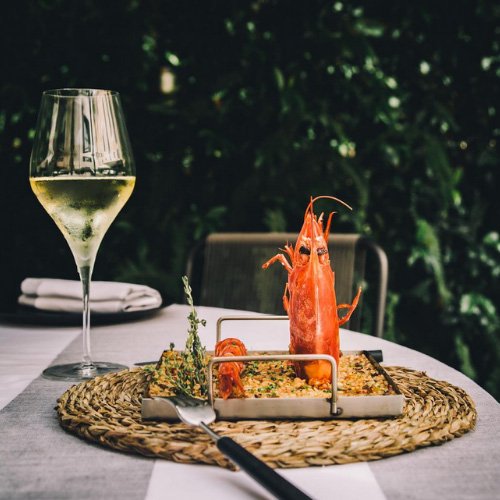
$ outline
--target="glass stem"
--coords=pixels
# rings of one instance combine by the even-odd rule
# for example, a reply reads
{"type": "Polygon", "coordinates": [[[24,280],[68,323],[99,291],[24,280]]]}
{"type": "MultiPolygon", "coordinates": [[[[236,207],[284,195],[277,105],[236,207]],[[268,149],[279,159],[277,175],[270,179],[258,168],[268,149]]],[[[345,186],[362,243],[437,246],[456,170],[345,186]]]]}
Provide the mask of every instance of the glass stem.
{"type": "Polygon", "coordinates": [[[83,266],[79,268],[79,272],[83,289],[83,330],[82,334],[83,340],[83,349],[82,368],[85,370],[91,370],[95,368],[91,358],[90,339],[90,315],[89,298],[90,284],[93,266],[83,266]]]}

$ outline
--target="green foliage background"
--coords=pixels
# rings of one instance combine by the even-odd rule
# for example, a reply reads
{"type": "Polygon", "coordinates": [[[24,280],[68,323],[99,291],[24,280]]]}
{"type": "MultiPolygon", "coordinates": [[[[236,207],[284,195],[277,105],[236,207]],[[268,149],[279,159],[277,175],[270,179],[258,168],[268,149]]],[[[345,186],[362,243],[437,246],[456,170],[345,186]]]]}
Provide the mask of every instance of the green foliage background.
{"type": "Polygon", "coordinates": [[[212,231],[298,230],[309,195],[332,194],[354,206],[354,213],[339,212],[334,230],[368,234],[386,250],[391,265],[386,338],[430,354],[463,371],[500,399],[500,305],[499,164],[500,4],[493,2],[370,2],[257,0],[186,2],[161,1],[29,0],[3,5],[0,32],[0,153],[2,161],[1,197],[3,274],[0,301],[3,307],[14,307],[20,281],[28,275],[76,278],[73,261],[58,230],[33,197],[27,181],[29,157],[42,90],[67,87],[112,88],[121,93],[137,164],[138,179],[135,193],[103,241],[94,278],[144,282],[161,290],[166,303],[183,301],[181,279],[186,254],[195,242],[212,231]],[[175,75],[175,88],[165,94],[159,85],[162,71],[175,75]]]}

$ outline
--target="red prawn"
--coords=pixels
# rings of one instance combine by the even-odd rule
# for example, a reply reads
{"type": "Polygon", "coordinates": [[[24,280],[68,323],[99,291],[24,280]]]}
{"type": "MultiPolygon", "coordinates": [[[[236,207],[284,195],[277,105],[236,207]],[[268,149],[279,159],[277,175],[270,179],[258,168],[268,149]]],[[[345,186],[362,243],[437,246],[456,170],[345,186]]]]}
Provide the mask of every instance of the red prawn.
{"type": "MultiPolygon", "coordinates": [[[[335,291],[335,276],[330,264],[327,242],[333,213],[329,216],[325,229],[323,231],[323,217],[316,218],[313,211],[313,203],[320,198],[332,199],[341,203],[350,209],[345,203],[331,196],[319,196],[311,200],[305,212],[304,221],[294,249],[292,245],[286,245],[284,250],[292,262],[290,263],[283,254],[278,254],[264,264],[263,269],[279,260],[289,274],[283,298],[284,307],[290,319],[290,353],[295,354],[327,354],[334,357],[338,366],[340,350],[339,341],[339,326],[348,321],[358,302],[361,291],[361,286],[352,303],[337,305],[335,291]],[[338,309],[348,309],[347,314],[340,319],[338,315],[338,309]]],[[[310,385],[320,386],[331,381],[331,366],[327,361],[319,360],[308,362],[300,362],[296,364],[296,370],[299,377],[307,379],[310,385]]]]}
{"type": "MultiPolygon", "coordinates": [[[[219,391],[225,401],[233,392],[233,388],[238,393],[244,395],[244,388],[241,382],[240,375],[246,365],[242,362],[223,362],[219,364],[218,375],[219,391]]],[[[218,342],[215,347],[215,357],[246,356],[248,351],[245,346],[239,339],[233,338],[227,338],[218,342]]]]}

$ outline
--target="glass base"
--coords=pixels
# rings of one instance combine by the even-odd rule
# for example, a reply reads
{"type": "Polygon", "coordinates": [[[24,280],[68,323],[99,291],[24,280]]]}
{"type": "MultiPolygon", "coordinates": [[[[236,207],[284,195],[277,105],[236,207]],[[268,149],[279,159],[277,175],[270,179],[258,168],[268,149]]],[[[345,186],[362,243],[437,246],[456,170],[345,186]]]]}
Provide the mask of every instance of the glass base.
{"type": "Polygon", "coordinates": [[[53,380],[68,381],[82,381],[110,373],[119,371],[129,367],[120,364],[104,362],[93,362],[93,364],[89,367],[82,365],[82,363],[75,363],[51,366],[42,372],[43,377],[53,380]]]}

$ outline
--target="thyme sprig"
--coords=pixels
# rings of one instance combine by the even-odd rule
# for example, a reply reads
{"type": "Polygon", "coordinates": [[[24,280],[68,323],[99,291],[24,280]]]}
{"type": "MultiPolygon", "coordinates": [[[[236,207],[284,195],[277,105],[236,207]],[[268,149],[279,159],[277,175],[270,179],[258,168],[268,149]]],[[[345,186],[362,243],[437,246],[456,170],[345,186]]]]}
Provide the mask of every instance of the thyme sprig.
{"type": "MultiPolygon", "coordinates": [[[[199,395],[204,396],[207,394],[208,390],[206,371],[206,349],[201,343],[198,333],[198,329],[199,325],[206,326],[206,321],[203,319],[199,319],[195,308],[192,296],[192,290],[189,285],[188,278],[184,276],[182,279],[188,304],[191,306],[191,311],[188,317],[189,326],[188,331],[188,336],[184,351],[178,355],[165,356],[163,362],[166,376],[172,386],[175,393],[193,396],[199,395]]],[[[174,350],[174,344],[170,343],[170,351],[174,350]]]]}

